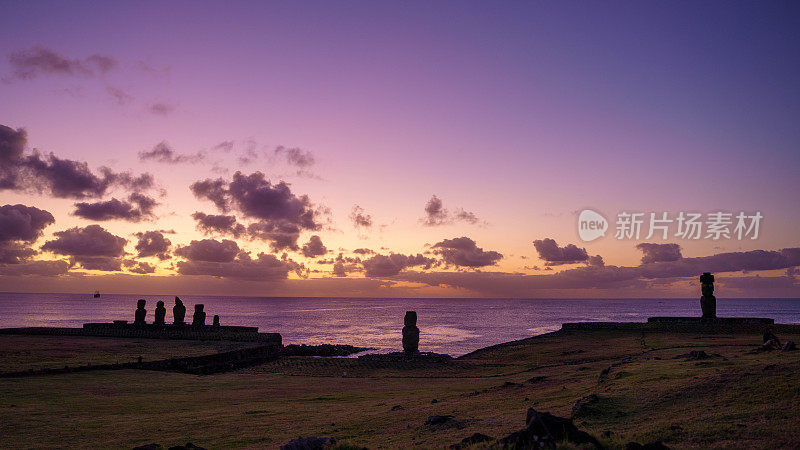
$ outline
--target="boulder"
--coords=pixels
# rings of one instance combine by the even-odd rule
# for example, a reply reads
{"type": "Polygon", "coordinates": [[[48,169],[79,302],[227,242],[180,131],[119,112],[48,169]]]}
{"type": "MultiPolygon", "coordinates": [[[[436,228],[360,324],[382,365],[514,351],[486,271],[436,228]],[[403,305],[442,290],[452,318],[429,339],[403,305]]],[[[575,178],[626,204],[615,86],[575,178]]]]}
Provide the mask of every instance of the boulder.
{"type": "Polygon", "coordinates": [[[280,450],[320,450],[329,449],[335,446],[337,442],[335,438],[323,437],[315,437],[301,437],[290,441],[280,447],[280,450]]]}
{"type": "Polygon", "coordinates": [[[499,440],[494,447],[505,448],[547,448],[554,449],[559,444],[565,442],[577,445],[584,445],[599,449],[604,448],[597,439],[576,427],[571,419],[558,417],[546,412],[539,412],[530,407],[527,412],[526,423],[526,428],[513,433],[506,437],[499,440]]]}
{"type": "Polygon", "coordinates": [[[583,397],[577,401],[573,406],[572,411],[572,418],[583,416],[589,414],[594,408],[599,401],[599,397],[595,394],[590,394],[590,395],[583,397]]]}
{"type": "Polygon", "coordinates": [[[481,443],[493,441],[495,439],[485,434],[479,433],[474,433],[474,434],[464,439],[460,442],[449,447],[452,450],[459,450],[469,448],[474,445],[481,443]]]}
{"type": "Polygon", "coordinates": [[[207,450],[203,447],[202,447],[195,445],[190,442],[188,442],[184,445],[174,446],[169,448],[169,450],[207,450]]]}
{"type": "Polygon", "coordinates": [[[656,441],[649,443],[645,444],[641,444],[636,442],[630,442],[625,445],[624,449],[627,450],[669,450],[669,447],[665,446],[661,441],[656,441]]]}

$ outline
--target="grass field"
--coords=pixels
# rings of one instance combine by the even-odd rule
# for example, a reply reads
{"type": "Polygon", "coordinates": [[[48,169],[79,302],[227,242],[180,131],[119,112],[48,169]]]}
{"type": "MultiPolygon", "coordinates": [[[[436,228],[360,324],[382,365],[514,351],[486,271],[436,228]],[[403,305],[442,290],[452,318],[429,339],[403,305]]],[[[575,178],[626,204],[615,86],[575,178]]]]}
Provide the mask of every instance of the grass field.
{"type": "MultiPolygon", "coordinates": [[[[614,449],[630,441],[647,442],[659,439],[672,448],[800,448],[800,351],[752,353],[762,338],[755,334],[708,334],[618,331],[577,331],[555,333],[480,350],[447,364],[381,362],[342,358],[290,357],[231,373],[206,376],[134,370],[103,371],[0,379],[0,447],[36,447],[123,448],[155,442],[167,447],[190,441],[208,448],[238,447],[275,448],[298,436],[328,436],[369,448],[447,447],[478,431],[498,439],[523,427],[527,407],[570,418],[575,401],[593,393],[599,400],[576,416],[575,423],[614,449]],[[428,415],[454,415],[446,426],[424,425],[428,415]],[[703,350],[710,356],[699,360],[687,356],[691,350],[703,350]]],[[[98,361],[141,354],[145,360],[228,349],[221,343],[74,338],[0,336],[3,371],[28,365],[65,364],[63,360],[98,361]]],[[[800,327],[775,327],[780,338],[797,340],[800,327]]]]}

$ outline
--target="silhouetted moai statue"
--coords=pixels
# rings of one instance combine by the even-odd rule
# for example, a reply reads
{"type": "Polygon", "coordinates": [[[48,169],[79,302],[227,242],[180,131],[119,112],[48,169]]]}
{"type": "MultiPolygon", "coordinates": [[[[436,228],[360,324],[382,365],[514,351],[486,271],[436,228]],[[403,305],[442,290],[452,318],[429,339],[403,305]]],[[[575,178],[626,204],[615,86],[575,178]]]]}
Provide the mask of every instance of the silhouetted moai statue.
{"type": "Polygon", "coordinates": [[[155,317],[154,324],[161,326],[165,325],[165,321],[166,309],[163,301],[158,301],[155,311],[155,317]]]}
{"type": "Polygon", "coordinates": [[[416,325],[417,319],[417,315],[415,311],[407,311],[404,318],[404,326],[402,330],[402,343],[404,352],[408,354],[417,353],[419,345],[419,330],[416,325]]]}
{"type": "Polygon", "coordinates": [[[145,323],[146,311],[145,306],[147,301],[143,299],[139,299],[137,302],[137,308],[135,312],[135,318],[134,325],[144,325],[145,323]]]}
{"type": "Polygon", "coordinates": [[[192,325],[199,328],[205,326],[205,322],[206,314],[203,310],[205,305],[201,304],[196,304],[195,307],[195,312],[194,312],[192,325]]]}
{"type": "Polygon", "coordinates": [[[214,315],[213,320],[213,327],[218,328],[220,327],[220,322],[219,315],[214,315]]]}
{"type": "Polygon", "coordinates": [[[702,297],[700,301],[703,319],[709,319],[716,318],[716,299],[713,294],[714,290],[714,277],[710,272],[705,272],[700,277],[702,297]]]}
{"type": "Polygon", "coordinates": [[[177,295],[175,298],[175,305],[173,308],[174,325],[183,325],[186,311],[186,308],[181,301],[177,295]]]}

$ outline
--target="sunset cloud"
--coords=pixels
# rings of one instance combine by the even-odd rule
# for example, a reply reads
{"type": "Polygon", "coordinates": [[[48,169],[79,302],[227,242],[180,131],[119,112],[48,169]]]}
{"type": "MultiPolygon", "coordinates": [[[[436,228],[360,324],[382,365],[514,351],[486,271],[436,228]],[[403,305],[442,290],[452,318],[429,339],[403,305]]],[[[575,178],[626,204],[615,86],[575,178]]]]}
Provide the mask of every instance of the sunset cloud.
{"type": "Polygon", "coordinates": [[[41,236],[44,229],[55,222],[53,215],[47,211],[34,207],[18,204],[14,205],[5,205],[0,208],[0,242],[17,241],[34,242],[41,236]]]}
{"type": "Polygon", "coordinates": [[[202,212],[196,212],[191,215],[197,222],[196,228],[200,231],[207,235],[217,234],[222,235],[229,235],[235,238],[238,238],[246,234],[247,230],[242,224],[238,222],[235,216],[231,215],[220,215],[206,214],[202,212]]]}
{"type": "Polygon", "coordinates": [[[41,75],[51,75],[91,77],[104,74],[118,66],[118,62],[113,56],[94,54],[82,59],[72,59],[64,56],[53,50],[39,46],[30,49],[17,51],[10,54],[8,60],[11,67],[13,77],[22,80],[29,80],[41,75]]]}
{"type": "Polygon", "coordinates": [[[138,222],[145,220],[154,218],[153,209],[158,203],[152,198],[143,194],[138,193],[134,193],[129,196],[127,200],[119,200],[113,197],[111,200],[91,203],[84,202],[76,203],[75,208],[74,215],[90,220],[100,221],[115,220],[123,220],[131,222],[138,222]]]}
{"type": "Polygon", "coordinates": [[[193,154],[177,154],[171,146],[166,141],[162,141],[154,146],[152,150],[139,152],[138,156],[140,161],[152,161],[167,164],[196,163],[204,160],[206,155],[200,151],[193,154]]]}
{"type": "Polygon", "coordinates": [[[148,231],[146,232],[139,232],[134,235],[139,239],[134,249],[137,251],[138,257],[156,257],[162,260],[165,260],[170,258],[169,250],[171,246],[171,241],[160,231],[148,231]]]}
{"type": "MultiPolygon", "coordinates": [[[[634,267],[604,266],[582,266],[547,275],[527,275],[498,272],[428,272],[406,271],[399,274],[398,279],[423,283],[433,286],[445,285],[466,289],[482,295],[500,297],[517,297],[536,296],[537,291],[555,291],[593,289],[630,289],[645,293],[651,283],[697,277],[704,272],[714,272],[722,280],[734,280],[741,277],[734,275],[727,277],[718,274],[743,271],[776,270],[800,266],[800,248],[786,248],[779,251],[756,250],[745,252],[722,253],[706,257],[684,258],[674,261],[649,263],[634,267]]],[[[732,287],[750,287],[767,284],[761,280],[730,281],[732,287]]],[[[797,280],[786,276],[793,281],[791,286],[798,287],[797,280]]],[[[779,280],[785,284],[788,280],[779,280]]]]}
{"type": "Polygon", "coordinates": [[[214,239],[205,239],[198,241],[193,239],[189,245],[179,247],[175,250],[175,254],[185,258],[190,261],[213,262],[232,262],[240,252],[240,248],[236,242],[231,240],[226,240],[218,241],[214,239]]]}
{"type": "Polygon", "coordinates": [[[434,226],[449,225],[457,222],[461,222],[471,224],[476,224],[481,221],[474,213],[467,211],[462,208],[458,208],[453,214],[445,208],[441,199],[434,194],[426,204],[424,210],[426,215],[422,220],[423,225],[428,226],[434,226]]]}
{"type": "Polygon", "coordinates": [[[270,254],[259,253],[256,259],[252,259],[247,253],[239,253],[235,258],[229,261],[216,261],[198,260],[180,261],[176,264],[179,275],[202,275],[223,278],[229,278],[267,282],[285,280],[291,268],[290,265],[270,254]]]}
{"type": "Polygon", "coordinates": [[[130,191],[137,192],[152,188],[154,184],[153,176],[147,173],[135,177],[129,172],[116,172],[106,167],[101,167],[98,174],[90,170],[86,162],[59,158],[54,153],[44,154],[36,150],[26,155],[24,149],[27,142],[27,136],[24,129],[15,130],[0,124],[0,185],[0,189],[46,193],[58,198],[69,198],[78,199],[103,197],[109,189],[119,187],[130,191]]]}
{"type": "Polygon", "coordinates": [[[366,214],[365,210],[358,205],[355,205],[352,209],[349,217],[353,225],[357,229],[367,229],[371,228],[373,224],[373,220],[371,215],[366,214]]]}
{"type": "Polygon", "coordinates": [[[128,241],[124,238],[114,235],[98,225],[90,225],[82,228],[76,227],[54,233],[56,239],[45,242],[41,249],[57,254],[69,256],[71,265],[78,263],[85,269],[89,270],[112,271],[121,271],[122,257],[125,253],[124,247],[128,241]]]}
{"type": "Polygon", "coordinates": [[[494,265],[504,256],[497,251],[485,251],[481,248],[477,247],[475,241],[467,237],[461,237],[452,239],[446,239],[433,245],[432,248],[435,254],[441,256],[445,263],[454,265],[458,267],[469,267],[474,268],[494,265]]]}
{"type": "Polygon", "coordinates": [[[635,247],[642,251],[643,255],[641,261],[644,264],[654,262],[668,262],[678,260],[682,258],[681,249],[680,245],[676,244],[639,243],[635,247]]]}
{"type": "Polygon", "coordinates": [[[305,245],[304,244],[301,250],[303,255],[310,258],[316,257],[324,255],[328,252],[327,248],[323,244],[321,238],[317,235],[313,235],[305,245]]]}
{"type": "Polygon", "coordinates": [[[582,262],[587,262],[589,258],[587,251],[583,248],[579,248],[573,244],[569,244],[563,247],[559,247],[555,240],[548,238],[533,241],[534,246],[538,253],[540,259],[544,260],[546,266],[553,266],[565,264],[570,264],[582,262]]]}
{"type": "Polygon", "coordinates": [[[237,211],[246,218],[254,220],[247,228],[251,238],[269,241],[273,252],[285,249],[298,250],[297,241],[302,230],[316,231],[322,227],[318,221],[319,211],[306,195],[294,195],[288,183],[282,181],[274,184],[267,180],[262,172],[255,172],[249,175],[245,175],[237,171],[233,176],[232,181],[228,182],[221,178],[213,180],[207,179],[193,183],[190,188],[197,198],[211,200],[221,212],[237,211]]]}
{"type": "Polygon", "coordinates": [[[70,256],[96,256],[119,257],[125,254],[124,248],[128,240],[112,234],[99,225],[90,225],[85,227],[76,227],[53,233],[56,239],[48,241],[42,246],[42,250],[58,254],[70,256]]]}
{"type": "Polygon", "coordinates": [[[436,263],[435,259],[426,257],[420,254],[410,255],[392,253],[387,256],[379,254],[363,261],[363,265],[366,277],[388,277],[396,275],[405,269],[409,267],[421,266],[426,269],[431,267],[436,263]]]}

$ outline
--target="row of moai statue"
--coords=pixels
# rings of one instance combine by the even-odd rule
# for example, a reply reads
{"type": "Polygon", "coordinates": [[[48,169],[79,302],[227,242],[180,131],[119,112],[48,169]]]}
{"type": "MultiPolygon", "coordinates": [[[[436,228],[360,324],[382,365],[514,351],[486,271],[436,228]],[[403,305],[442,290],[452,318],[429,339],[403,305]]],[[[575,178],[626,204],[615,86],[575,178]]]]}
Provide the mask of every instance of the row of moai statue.
{"type": "Polygon", "coordinates": [[[703,319],[711,319],[716,318],[716,299],[714,295],[714,277],[710,272],[705,272],[700,276],[701,290],[702,296],[700,301],[703,319]]]}
{"type": "MultiPolygon", "coordinates": [[[[184,321],[186,312],[186,308],[180,298],[176,296],[173,308],[173,325],[180,326],[186,325],[184,321]]],[[[203,304],[196,304],[191,326],[200,327],[205,326],[206,315],[203,304]]],[[[144,325],[147,311],[145,308],[146,300],[140,298],[137,302],[137,308],[135,312],[135,318],[134,325],[144,325]]],[[[156,307],[154,325],[165,326],[166,309],[163,301],[158,301],[156,307]]],[[[220,327],[219,316],[215,315],[213,319],[213,327],[220,327]]]]}

